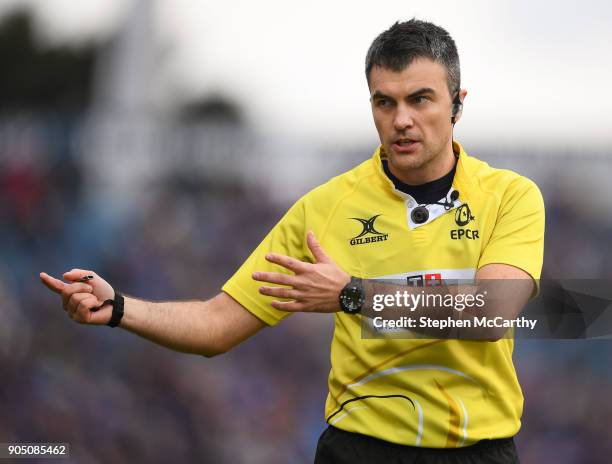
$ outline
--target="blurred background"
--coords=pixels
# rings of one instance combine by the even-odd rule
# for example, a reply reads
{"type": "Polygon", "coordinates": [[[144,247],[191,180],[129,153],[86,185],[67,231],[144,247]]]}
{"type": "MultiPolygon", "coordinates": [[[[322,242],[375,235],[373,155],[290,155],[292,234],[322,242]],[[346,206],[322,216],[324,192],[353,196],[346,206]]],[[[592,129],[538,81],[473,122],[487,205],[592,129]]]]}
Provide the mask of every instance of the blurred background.
{"type": "MultiPolygon", "coordinates": [[[[40,270],[57,277],[74,267],[94,270],[125,293],[152,300],[206,299],[214,295],[293,202],[312,187],[369,157],[377,144],[363,68],[366,49],[376,35],[397,20],[426,19],[445,27],[457,41],[462,63],[462,84],[469,92],[455,137],[474,155],[499,167],[508,167],[537,181],[548,208],[544,277],[612,279],[612,111],[612,64],[607,58],[612,40],[612,3],[600,1],[437,2],[419,7],[402,2],[357,5],[353,2],[255,2],[84,0],[0,0],[0,435],[0,442],[70,442],[74,463],[122,462],[310,463],[322,429],[333,319],[320,315],[297,315],[247,341],[230,353],[211,359],[171,352],[119,330],[73,324],[62,311],[60,299],[39,283],[40,270]]],[[[607,463],[612,452],[612,343],[608,341],[517,341],[514,358],[526,399],[523,427],[517,439],[523,463],[607,463]]]]}

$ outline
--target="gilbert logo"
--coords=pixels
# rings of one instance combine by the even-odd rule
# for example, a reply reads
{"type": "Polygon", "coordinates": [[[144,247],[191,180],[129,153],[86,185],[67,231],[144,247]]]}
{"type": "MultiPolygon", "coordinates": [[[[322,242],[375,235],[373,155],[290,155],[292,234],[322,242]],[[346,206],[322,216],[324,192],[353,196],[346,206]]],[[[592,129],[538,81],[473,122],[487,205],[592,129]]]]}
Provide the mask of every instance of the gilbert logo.
{"type": "Polygon", "coordinates": [[[467,225],[476,218],[472,214],[467,202],[456,209],[455,216],[455,221],[457,225],[462,228],[451,230],[450,235],[451,239],[455,240],[459,240],[465,237],[467,239],[474,240],[479,238],[479,231],[474,229],[464,229],[463,227],[467,226],[467,225]]]}
{"type": "Polygon", "coordinates": [[[363,227],[361,233],[349,240],[350,245],[356,245],[386,241],[388,238],[388,234],[380,232],[375,228],[375,221],[381,215],[379,214],[368,219],[358,218],[349,218],[360,222],[363,227]]]}

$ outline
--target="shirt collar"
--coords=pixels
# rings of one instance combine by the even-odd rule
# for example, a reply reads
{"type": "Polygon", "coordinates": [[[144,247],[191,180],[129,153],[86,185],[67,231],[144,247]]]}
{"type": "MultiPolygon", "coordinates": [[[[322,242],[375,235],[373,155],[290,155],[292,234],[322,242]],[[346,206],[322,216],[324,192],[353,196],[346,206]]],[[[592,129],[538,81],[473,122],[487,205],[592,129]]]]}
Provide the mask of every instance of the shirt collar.
{"type": "MultiPolygon", "coordinates": [[[[459,200],[464,203],[468,200],[473,184],[473,166],[472,157],[467,154],[459,142],[453,140],[453,151],[458,157],[456,172],[453,181],[453,188],[459,191],[459,200]]],[[[380,144],[374,152],[372,159],[374,164],[374,168],[378,178],[382,181],[385,188],[389,190],[397,196],[404,198],[406,195],[396,189],[393,183],[388,177],[384,171],[382,164],[382,159],[386,159],[386,155],[380,144]]]]}

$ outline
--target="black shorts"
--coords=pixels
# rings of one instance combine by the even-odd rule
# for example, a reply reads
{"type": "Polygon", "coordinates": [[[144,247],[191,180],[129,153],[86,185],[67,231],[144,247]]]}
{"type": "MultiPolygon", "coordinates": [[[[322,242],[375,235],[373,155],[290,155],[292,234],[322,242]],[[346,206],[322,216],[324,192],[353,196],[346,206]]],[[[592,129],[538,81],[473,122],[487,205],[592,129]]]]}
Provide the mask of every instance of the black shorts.
{"type": "Polygon", "coordinates": [[[379,463],[392,464],[518,464],[519,460],[513,438],[508,438],[492,440],[482,440],[473,445],[461,448],[447,449],[425,448],[401,445],[388,442],[364,435],[348,432],[329,426],[323,433],[319,439],[315,459],[315,464],[375,464],[379,463]]]}

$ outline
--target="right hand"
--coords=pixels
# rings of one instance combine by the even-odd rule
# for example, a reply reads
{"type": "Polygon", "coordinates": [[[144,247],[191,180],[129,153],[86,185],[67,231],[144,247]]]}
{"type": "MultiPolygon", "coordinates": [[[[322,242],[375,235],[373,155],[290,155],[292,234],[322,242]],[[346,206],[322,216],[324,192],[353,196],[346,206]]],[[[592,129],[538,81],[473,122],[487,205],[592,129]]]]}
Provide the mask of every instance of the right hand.
{"type": "Polygon", "coordinates": [[[66,283],[43,272],[40,273],[40,279],[48,288],[61,296],[64,309],[72,320],[81,323],[99,325],[106,325],[112,317],[112,304],[103,305],[105,300],[114,298],[115,292],[111,285],[92,271],[79,269],[73,269],[63,274],[63,278],[72,283],[66,283]],[[82,277],[93,274],[94,278],[85,283],[79,281],[82,277]]]}

